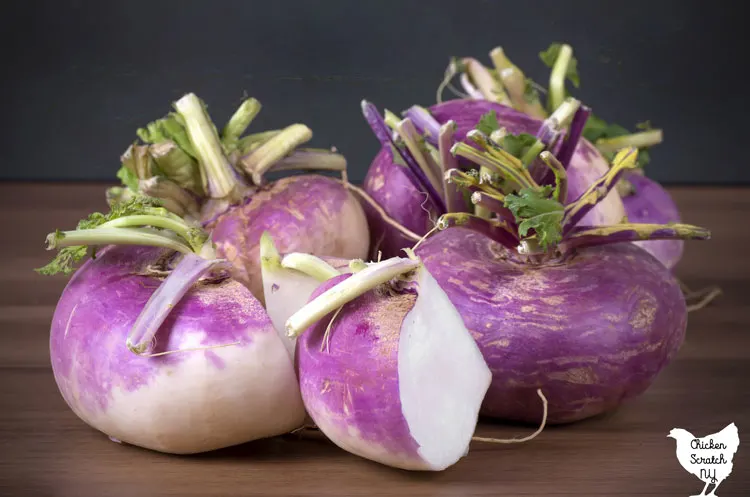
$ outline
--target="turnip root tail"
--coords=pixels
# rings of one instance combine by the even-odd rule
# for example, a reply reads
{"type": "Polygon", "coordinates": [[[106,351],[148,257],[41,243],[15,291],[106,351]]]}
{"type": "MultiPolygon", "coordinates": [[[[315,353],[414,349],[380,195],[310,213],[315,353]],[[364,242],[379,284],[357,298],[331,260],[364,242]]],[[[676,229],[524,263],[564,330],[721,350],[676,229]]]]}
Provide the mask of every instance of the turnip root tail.
{"type": "Polygon", "coordinates": [[[502,444],[524,443],[532,440],[542,433],[546,425],[548,414],[548,402],[541,389],[537,389],[537,395],[541,398],[543,405],[543,412],[541,424],[535,432],[528,436],[520,438],[508,439],[502,439],[482,437],[478,437],[476,436],[472,437],[472,441],[487,443],[502,444]]]}
{"type": "Polygon", "coordinates": [[[688,312],[694,312],[702,309],[709,305],[713,301],[720,296],[723,292],[719,286],[712,286],[700,289],[701,290],[692,290],[682,281],[678,279],[679,284],[686,302],[688,312]]]}

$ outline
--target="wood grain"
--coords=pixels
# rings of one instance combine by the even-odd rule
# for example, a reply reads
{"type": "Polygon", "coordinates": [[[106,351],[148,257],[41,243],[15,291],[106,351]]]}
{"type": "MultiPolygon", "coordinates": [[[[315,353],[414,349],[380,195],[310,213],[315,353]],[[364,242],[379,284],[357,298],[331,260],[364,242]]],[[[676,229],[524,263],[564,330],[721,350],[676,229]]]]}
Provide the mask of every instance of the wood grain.
{"type": "MultiPolygon", "coordinates": [[[[438,474],[418,474],[389,469],[345,453],[318,436],[289,436],[255,442],[208,454],[186,457],[169,456],[114,443],[82,423],[67,407],[58,392],[49,366],[48,345],[49,322],[67,277],[41,277],[31,270],[43,264],[50,255],[43,250],[45,234],[57,228],[70,228],[89,211],[105,208],[102,185],[5,184],[0,184],[0,225],[4,237],[0,249],[0,422],[0,494],[67,497],[308,495],[523,496],[593,496],[646,495],[685,496],[699,493],[703,483],[683,470],[675,458],[675,442],[665,437],[672,427],[682,427],[699,437],[719,430],[734,421],[743,439],[735,459],[734,471],[717,492],[722,496],[750,495],[750,397],[747,386],[750,375],[750,258],[750,231],[745,227],[750,208],[750,189],[672,189],[686,221],[712,229],[712,241],[690,243],[677,273],[690,286],[719,284],[726,293],[711,307],[690,315],[687,340],[677,359],[645,394],[621,407],[617,412],[570,426],[550,428],[532,442],[511,447],[474,443],[470,454],[449,470],[438,474]]],[[[505,437],[528,434],[530,427],[481,423],[478,435],[505,437]]]]}

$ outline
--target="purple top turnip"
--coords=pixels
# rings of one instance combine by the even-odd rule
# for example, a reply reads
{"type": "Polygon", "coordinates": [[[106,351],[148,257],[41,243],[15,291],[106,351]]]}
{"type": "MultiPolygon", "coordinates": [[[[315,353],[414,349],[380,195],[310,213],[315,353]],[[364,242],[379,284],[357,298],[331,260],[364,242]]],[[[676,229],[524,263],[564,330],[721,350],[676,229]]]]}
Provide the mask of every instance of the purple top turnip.
{"type": "MultiPolygon", "coordinates": [[[[485,182],[471,199],[496,213],[491,220],[468,213],[447,213],[438,222],[440,230],[421,243],[416,252],[455,305],[478,344],[493,373],[493,381],[484,400],[482,414],[490,417],[536,423],[542,416],[534,393],[541,388],[549,400],[548,423],[572,422],[614,409],[624,400],[641,394],[675,355],[684,338],[687,319],[685,302],[678,283],[667,269],[645,250],[631,243],[614,243],[647,240],[708,239],[709,231],[685,224],[644,224],[622,223],[609,226],[580,226],[580,219],[614,188],[625,172],[636,169],[637,149],[622,149],[614,158],[612,167],[575,201],[567,204],[566,168],[547,150],[539,155],[555,176],[555,187],[541,186],[496,151],[492,142],[474,130],[476,163],[495,168],[501,179],[485,182]]],[[[475,175],[453,170],[448,175],[456,184],[471,186],[475,175]]],[[[453,148],[455,154],[468,145],[458,142],[453,148]]]]}
{"type": "Polygon", "coordinates": [[[274,238],[283,252],[299,252],[351,259],[367,257],[369,232],[362,207],[350,191],[345,173],[347,160],[333,150],[299,148],[312,138],[312,131],[303,124],[293,124],[283,129],[241,136],[260,110],[260,103],[252,98],[245,100],[220,132],[212,122],[202,101],[193,94],[187,94],[174,103],[175,112],[137,131],[145,145],[133,144],[122,157],[122,167],[118,174],[127,188],[114,188],[107,193],[112,203],[139,193],[161,199],[165,207],[180,216],[199,220],[211,233],[219,255],[231,261],[234,277],[243,283],[262,301],[263,295],[259,264],[259,244],[261,233],[268,231],[274,238]],[[321,171],[340,171],[342,180],[318,174],[289,176],[270,183],[264,180],[265,173],[290,170],[321,171]]]}
{"type": "Polygon", "coordinates": [[[51,325],[50,356],[55,380],[66,403],[86,423],[115,440],[162,452],[185,454],[207,451],[289,432],[303,425],[305,414],[292,362],[263,307],[244,285],[228,276],[225,261],[217,259],[204,231],[155,205],[152,200],[137,198],[117,204],[109,214],[94,214],[73,231],[52,233],[48,238],[49,248],[61,249],[55,259],[39,272],[46,274],[72,271],[72,265],[87,255],[88,247],[104,246],[71,277],[57,305],[51,325]]]}
{"type": "Polygon", "coordinates": [[[419,261],[411,257],[407,259],[392,258],[328,280],[315,291],[309,302],[287,320],[286,328],[291,336],[297,336],[296,364],[302,395],[307,411],[319,429],[338,446],[356,455],[397,468],[412,470],[440,471],[454,464],[467,453],[476,425],[480,406],[491,380],[490,371],[456,309],[436,281],[419,261]]]}

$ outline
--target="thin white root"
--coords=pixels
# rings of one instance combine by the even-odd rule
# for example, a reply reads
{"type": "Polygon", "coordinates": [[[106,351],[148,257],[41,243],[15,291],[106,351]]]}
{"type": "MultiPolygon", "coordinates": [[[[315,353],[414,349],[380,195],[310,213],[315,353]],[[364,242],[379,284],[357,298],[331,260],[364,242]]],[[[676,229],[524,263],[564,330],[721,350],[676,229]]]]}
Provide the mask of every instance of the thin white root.
{"type": "Polygon", "coordinates": [[[183,349],[174,350],[157,353],[149,354],[137,354],[143,357],[150,358],[168,355],[176,353],[185,352],[199,351],[204,350],[208,350],[233,346],[241,344],[240,340],[232,343],[202,347],[199,347],[183,349]]]}
{"type": "MultiPolygon", "coordinates": [[[[719,296],[722,294],[722,290],[718,287],[712,287],[696,292],[690,297],[696,297],[702,293],[704,294],[701,299],[696,302],[687,306],[687,311],[688,313],[700,310],[708,305],[719,296]]],[[[686,296],[686,300],[688,300],[688,296],[686,296]]]]}
{"type": "Polygon", "coordinates": [[[537,389],[537,393],[543,402],[543,416],[542,421],[538,429],[532,434],[523,438],[505,439],[478,437],[472,437],[472,441],[488,443],[502,444],[525,443],[535,438],[545,429],[548,413],[548,402],[541,389],[537,389]]]}
{"type": "Polygon", "coordinates": [[[415,242],[420,240],[421,237],[396,221],[387,214],[379,204],[362,189],[351,184],[352,183],[342,183],[343,185],[356,193],[366,201],[381,217],[386,223],[395,228],[406,237],[415,242]]]}
{"type": "Polygon", "coordinates": [[[422,237],[410,250],[413,252],[419,247],[419,245],[431,235],[435,232],[439,230],[440,228],[439,224],[435,224],[435,226],[422,237]]]}
{"type": "Polygon", "coordinates": [[[343,308],[343,306],[338,308],[332,317],[328,325],[324,334],[323,340],[320,351],[322,352],[325,347],[326,353],[330,353],[330,334],[332,326],[336,318],[340,312],[343,308]]]}

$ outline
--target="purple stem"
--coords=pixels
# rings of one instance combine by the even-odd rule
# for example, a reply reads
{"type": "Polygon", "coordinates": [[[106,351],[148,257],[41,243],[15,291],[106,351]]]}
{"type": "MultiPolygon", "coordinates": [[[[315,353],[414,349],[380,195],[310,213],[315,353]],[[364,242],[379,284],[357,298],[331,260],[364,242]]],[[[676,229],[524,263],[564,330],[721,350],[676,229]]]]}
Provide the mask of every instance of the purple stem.
{"type": "Polygon", "coordinates": [[[584,247],[615,243],[649,240],[710,240],[710,231],[700,227],[684,224],[661,225],[655,224],[622,224],[618,225],[596,227],[588,226],[574,228],[564,239],[560,244],[561,251],[565,252],[578,247],[584,247]]]}
{"type": "Polygon", "coordinates": [[[411,107],[404,113],[405,117],[409,118],[417,129],[424,137],[427,142],[436,147],[438,146],[438,139],[440,132],[441,125],[430,113],[427,109],[416,105],[411,107]]]}
{"type": "Polygon", "coordinates": [[[582,105],[575,113],[570,125],[568,134],[557,155],[557,158],[562,165],[567,169],[582,134],[585,125],[591,113],[591,108],[582,105]]]}
{"type": "Polygon", "coordinates": [[[496,214],[499,218],[510,226],[516,226],[515,217],[509,209],[505,207],[504,202],[483,191],[474,191],[471,196],[471,200],[474,205],[479,205],[496,214]]]}
{"type": "Polygon", "coordinates": [[[373,132],[382,145],[386,147],[390,147],[399,153],[411,173],[410,178],[414,186],[421,191],[426,192],[428,196],[439,211],[443,214],[446,210],[445,204],[441,197],[432,185],[408,150],[402,150],[396,145],[391,136],[391,132],[375,106],[371,103],[363,100],[361,104],[363,114],[373,132]]]}
{"type": "Polygon", "coordinates": [[[457,158],[451,153],[451,149],[454,143],[455,122],[451,119],[439,129],[438,149],[443,170],[443,186],[447,212],[465,212],[467,207],[464,202],[461,192],[456,185],[448,181],[448,173],[452,170],[457,170],[459,166],[457,158]]]}
{"type": "Polygon", "coordinates": [[[501,244],[507,248],[515,251],[519,243],[519,239],[512,227],[508,226],[505,222],[488,220],[468,213],[450,213],[442,216],[437,222],[439,229],[447,229],[451,227],[463,227],[482,234],[501,244]]]}
{"type": "Polygon", "coordinates": [[[224,260],[206,259],[192,253],[187,253],[163,282],[150,297],[137,319],[127,339],[127,345],[128,349],[139,355],[150,351],[156,333],[176,305],[189,290],[196,281],[208,271],[216,266],[226,264],[224,260]]]}

